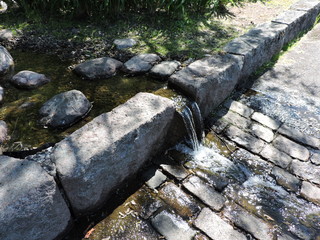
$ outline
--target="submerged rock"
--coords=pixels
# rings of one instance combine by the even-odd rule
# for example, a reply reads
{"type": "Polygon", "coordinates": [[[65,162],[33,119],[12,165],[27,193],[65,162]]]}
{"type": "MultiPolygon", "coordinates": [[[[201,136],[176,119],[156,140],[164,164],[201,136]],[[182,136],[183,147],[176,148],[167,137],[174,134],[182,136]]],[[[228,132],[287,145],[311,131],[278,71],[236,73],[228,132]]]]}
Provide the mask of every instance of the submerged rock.
{"type": "Polygon", "coordinates": [[[64,128],[69,126],[73,124],[84,117],[90,110],[92,106],[88,99],[87,99],[83,93],[77,90],[72,90],[67,92],[61,93],[55,96],[46,102],[41,108],[39,112],[41,116],[40,122],[42,125],[54,128],[64,128]]]}
{"type": "Polygon", "coordinates": [[[176,61],[164,61],[159,64],[155,65],[150,71],[150,75],[156,78],[161,79],[165,79],[171,76],[178,68],[181,64],[180,62],[176,61]]]}
{"type": "Polygon", "coordinates": [[[137,41],[133,39],[132,39],[128,38],[130,39],[115,39],[113,43],[116,45],[117,49],[123,49],[130,48],[136,45],[137,43],[137,41]]]}
{"type": "Polygon", "coordinates": [[[123,67],[122,70],[127,73],[132,74],[140,74],[148,72],[153,66],[155,64],[160,61],[161,61],[161,59],[158,55],[154,54],[141,54],[137,56],[136,56],[125,62],[123,67]]]}
{"type": "Polygon", "coordinates": [[[50,79],[43,74],[40,74],[32,71],[24,70],[25,71],[21,71],[15,75],[13,77],[11,80],[12,83],[16,86],[20,88],[29,89],[34,89],[43,85],[51,81],[50,80],[50,79]]]}
{"type": "Polygon", "coordinates": [[[7,49],[2,46],[0,46],[0,77],[3,76],[9,72],[12,68],[14,64],[12,56],[10,54],[7,50],[7,49]]]}
{"type": "Polygon", "coordinates": [[[74,72],[84,78],[89,80],[105,78],[109,78],[115,75],[118,69],[119,70],[123,65],[123,63],[115,59],[108,57],[101,57],[103,58],[98,58],[90,60],[89,60],[78,65],[74,68],[74,72]]]}
{"type": "Polygon", "coordinates": [[[2,120],[0,120],[0,144],[4,142],[7,139],[8,129],[6,122],[5,122],[2,120]]]}

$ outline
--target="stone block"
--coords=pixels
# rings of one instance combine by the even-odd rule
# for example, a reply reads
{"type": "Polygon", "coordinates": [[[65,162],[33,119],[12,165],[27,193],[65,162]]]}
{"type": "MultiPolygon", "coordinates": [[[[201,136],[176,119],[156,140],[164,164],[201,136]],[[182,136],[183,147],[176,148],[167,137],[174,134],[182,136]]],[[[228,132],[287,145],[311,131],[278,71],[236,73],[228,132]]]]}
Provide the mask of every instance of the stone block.
{"type": "Polygon", "coordinates": [[[296,175],[306,180],[308,180],[317,184],[320,184],[320,166],[317,166],[309,162],[302,162],[298,160],[293,160],[291,166],[290,165],[290,170],[296,175]]]}
{"type": "Polygon", "coordinates": [[[70,212],[61,194],[53,177],[47,174],[38,163],[13,158],[1,155],[0,160],[0,239],[32,239],[37,240],[50,239],[54,239],[64,232],[68,226],[71,219],[70,212]]]}
{"type": "Polygon", "coordinates": [[[221,174],[214,171],[209,171],[205,169],[194,169],[195,174],[206,181],[216,189],[221,192],[228,184],[229,183],[227,178],[221,174]]]}
{"type": "Polygon", "coordinates": [[[216,192],[212,186],[210,186],[198,177],[194,176],[192,176],[184,181],[183,184],[184,187],[193,194],[214,210],[219,211],[222,209],[226,200],[220,193],[216,192]]]}
{"type": "Polygon", "coordinates": [[[311,158],[311,162],[317,165],[320,165],[320,151],[315,151],[317,152],[313,152],[311,158]]]}
{"type": "Polygon", "coordinates": [[[292,157],[295,158],[299,159],[303,161],[307,161],[309,158],[310,154],[308,149],[303,146],[296,143],[280,135],[276,137],[277,138],[273,141],[273,145],[278,149],[286,153],[292,157]]]}
{"type": "MultiPolygon", "coordinates": [[[[231,41],[224,47],[224,51],[229,52],[227,53],[238,55],[242,55],[244,58],[243,68],[241,74],[241,79],[245,79],[255,71],[261,66],[272,58],[272,56],[279,52],[282,49],[284,40],[284,34],[287,30],[288,25],[268,22],[260,25],[252,29],[245,34],[231,41]]],[[[241,85],[244,83],[240,83],[241,85]]]]}
{"type": "Polygon", "coordinates": [[[252,116],[251,118],[256,121],[262,124],[263,125],[268,127],[274,130],[276,130],[280,127],[281,123],[278,121],[271,118],[270,117],[258,112],[255,112],[252,116]]]}
{"type": "Polygon", "coordinates": [[[223,55],[218,55],[202,59],[194,62],[184,69],[172,75],[169,79],[169,84],[181,91],[197,102],[203,116],[207,117],[210,112],[221,103],[230,95],[237,83],[240,76],[240,72],[243,64],[242,57],[227,54],[223,55]]]}
{"type": "Polygon", "coordinates": [[[273,240],[273,227],[261,219],[250,213],[241,207],[235,204],[230,204],[232,205],[227,206],[223,212],[225,216],[229,219],[238,227],[242,229],[243,229],[251,234],[256,238],[259,240],[273,240]]]}
{"type": "Polygon", "coordinates": [[[211,238],[217,240],[246,240],[247,238],[241,233],[233,229],[233,228],[230,224],[223,220],[216,214],[213,212],[208,208],[204,208],[201,212],[197,218],[194,223],[196,227],[203,231],[205,233],[211,238]]]}
{"type": "Polygon", "coordinates": [[[276,17],[272,22],[277,23],[285,24],[288,25],[287,31],[285,33],[284,40],[284,44],[286,44],[297,37],[302,32],[312,27],[316,19],[316,16],[313,11],[309,12],[302,11],[296,10],[287,10],[276,17]]]}
{"type": "Polygon", "coordinates": [[[286,168],[287,168],[292,161],[292,159],[290,156],[283,152],[277,149],[271,145],[266,145],[265,147],[260,153],[261,156],[271,162],[285,169],[286,168]]]}
{"type": "Polygon", "coordinates": [[[298,192],[301,185],[301,181],[296,177],[288,172],[278,167],[274,167],[272,171],[272,174],[275,178],[277,183],[282,186],[289,191],[298,192]]]}
{"type": "Polygon", "coordinates": [[[58,175],[74,210],[77,213],[84,213],[96,208],[107,199],[110,192],[127,178],[135,174],[146,161],[161,148],[166,136],[175,112],[175,107],[171,100],[148,93],[139,93],[124,104],[117,107],[110,112],[101,115],[97,117],[92,121],[73,133],[62,141],[56,144],[52,154],[52,160],[56,165],[58,175]]]}
{"type": "Polygon", "coordinates": [[[246,118],[248,118],[253,114],[254,110],[247,106],[237,101],[232,100],[230,99],[224,103],[224,105],[226,108],[231,110],[241,115],[246,118]]]}
{"type": "Polygon", "coordinates": [[[228,122],[220,118],[219,119],[217,118],[209,118],[209,119],[206,124],[210,129],[211,130],[218,134],[222,133],[223,131],[229,124],[228,122]]]}
{"type": "Polygon", "coordinates": [[[189,174],[189,173],[184,167],[179,165],[174,165],[162,164],[160,165],[163,170],[173,176],[178,180],[182,180],[188,176],[189,174]]]}
{"type": "Polygon", "coordinates": [[[174,215],[174,214],[164,210],[153,218],[151,220],[153,227],[159,231],[167,240],[176,240],[180,239],[187,240],[192,240],[195,235],[196,235],[196,231],[191,228],[188,224],[188,223],[184,221],[178,216],[174,215]]]}
{"type": "Polygon", "coordinates": [[[274,134],[272,130],[259,124],[254,123],[250,126],[251,134],[252,134],[269,143],[274,139],[274,134]]]}
{"type": "Polygon", "coordinates": [[[316,204],[320,205],[320,188],[308,182],[304,181],[303,181],[301,189],[301,195],[306,199],[316,204]]]}
{"type": "Polygon", "coordinates": [[[237,143],[239,145],[255,153],[260,153],[264,147],[265,143],[261,140],[247,133],[246,133],[238,128],[233,126],[229,126],[226,131],[226,135],[233,141],[237,143]]]}
{"type": "Polygon", "coordinates": [[[246,118],[245,118],[238,114],[231,111],[227,111],[226,109],[221,109],[221,110],[217,112],[217,115],[221,117],[222,117],[222,119],[242,129],[246,129],[250,127],[251,123],[251,121],[246,118]]]}
{"type": "Polygon", "coordinates": [[[287,137],[302,144],[307,145],[316,149],[320,149],[320,139],[307,135],[299,131],[284,124],[278,130],[278,132],[287,137]]]}
{"type": "Polygon", "coordinates": [[[163,173],[158,170],[154,171],[152,168],[151,171],[147,171],[146,176],[147,174],[148,181],[147,179],[146,185],[154,189],[158,187],[164,182],[165,182],[167,178],[166,177],[163,173]]]}

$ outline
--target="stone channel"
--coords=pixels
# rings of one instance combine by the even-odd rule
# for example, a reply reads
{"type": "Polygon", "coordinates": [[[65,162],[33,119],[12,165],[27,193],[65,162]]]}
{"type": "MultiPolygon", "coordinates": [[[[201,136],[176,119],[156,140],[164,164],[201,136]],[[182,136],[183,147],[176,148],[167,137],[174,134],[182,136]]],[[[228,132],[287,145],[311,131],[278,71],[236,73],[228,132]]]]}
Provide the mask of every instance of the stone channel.
{"type": "MultiPolygon", "coordinates": [[[[87,229],[85,239],[166,239],[170,240],[189,239],[320,239],[320,173],[319,158],[320,142],[318,133],[309,128],[301,128],[302,124],[293,124],[260,104],[258,99],[269,98],[274,99],[275,94],[269,89],[261,89],[259,82],[267,82],[263,77],[246,92],[236,95],[224,102],[237,86],[245,86],[247,77],[269,60],[300,33],[312,28],[320,11],[320,0],[301,0],[271,22],[257,27],[226,45],[224,54],[198,60],[170,77],[169,85],[181,91],[198,104],[201,113],[206,120],[207,136],[196,150],[183,143],[171,148],[183,134],[176,136],[175,130],[181,119],[172,100],[149,93],[140,93],[110,112],[102,114],[49,149],[23,160],[0,155],[0,169],[2,173],[0,180],[0,239],[57,239],[62,238],[75,219],[82,215],[87,215],[104,205],[114,191],[152,159],[153,166],[140,177],[147,181],[131,196],[102,221],[91,229],[87,229]],[[221,107],[212,116],[212,111],[222,103],[221,107]],[[165,154],[155,155],[165,150],[165,154]]],[[[147,61],[139,71],[146,72],[145,67],[151,68],[147,62],[157,62],[156,56],[139,56],[132,61],[147,61]]],[[[313,96],[303,96],[307,103],[314,99],[313,107],[318,111],[319,103],[316,91],[313,96]]],[[[132,70],[132,62],[125,66],[129,74],[132,70]]],[[[8,58],[7,51],[3,50],[2,58],[8,58]]],[[[4,73],[8,72],[8,67],[0,70],[4,73]]],[[[300,123],[305,118],[300,114],[300,123]]],[[[312,115],[307,119],[315,119],[312,115]]]]}

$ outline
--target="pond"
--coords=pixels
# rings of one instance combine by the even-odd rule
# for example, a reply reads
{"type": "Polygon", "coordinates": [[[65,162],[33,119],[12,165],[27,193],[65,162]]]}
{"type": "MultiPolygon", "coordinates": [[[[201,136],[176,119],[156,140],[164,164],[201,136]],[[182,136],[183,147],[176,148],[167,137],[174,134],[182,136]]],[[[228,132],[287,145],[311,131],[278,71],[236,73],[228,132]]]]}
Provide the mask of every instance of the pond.
{"type": "Polygon", "coordinates": [[[39,88],[32,90],[17,89],[8,82],[1,83],[5,90],[5,95],[0,112],[0,119],[4,120],[8,125],[10,138],[2,147],[7,151],[16,151],[33,149],[47,143],[54,143],[59,141],[97,116],[103,113],[108,112],[117,106],[125,102],[139,92],[153,92],[164,87],[166,83],[158,82],[147,76],[129,77],[120,74],[112,78],[90,81],[82,79],[73,73],[69,68],[71,62],[62,62],[59,58],[55,56],[17,50],[10,51],[15,63],[15,73],[24,70],[29,70],[44,74],[51,79],[51,82],[39,88]],[[81,90],[91,103],[92,101],[93,107],[89,114],[84,119],[68,129],[61,130],[44,128],[39,123],[40,116],[38,112],[44,102],[45,102],[55,95],[73,89],[81,90]]]}

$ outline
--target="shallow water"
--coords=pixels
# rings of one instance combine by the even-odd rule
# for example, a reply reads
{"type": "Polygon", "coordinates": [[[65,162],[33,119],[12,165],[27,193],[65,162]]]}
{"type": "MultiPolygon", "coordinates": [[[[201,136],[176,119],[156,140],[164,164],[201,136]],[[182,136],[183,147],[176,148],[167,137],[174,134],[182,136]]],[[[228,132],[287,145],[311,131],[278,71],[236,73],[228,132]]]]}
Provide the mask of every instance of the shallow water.
{"type": "Polygon", "coordinates": [[[6,121],[9,127],[9,134],[11,138],[3,147],[8,151],[14,151],[34,148],[50,142],[56,142],[68,135],[102,113],[110,111],[117,106],[123,103],[136,94],[140,92],[152,92],[163,87],[166,84],[154,80],[146,76],[132,77],[127,77],[120,75],[111,78],[92,81],[83,80],[68,69],[70,62],[62,62],[55,56],[15,50],[10,52],[14,59],[15,63],[15,73],[24,70],[29,70],[45,74],[47,77],[51,78],[51,82],[37,89],[31,90],[27,90],[17,89],[8,82],[2,82],[1,84],[5,89],[5,94],[4,101],[0,110],[0,119],[6,121]],[[40,118],[38,112],[43,103],[55,95],[73,89],[80,90],[93,103],[93,107],[87,117],[67,130],[58,130],[46,129],[39,125],[38,121],[40,118]]]}

